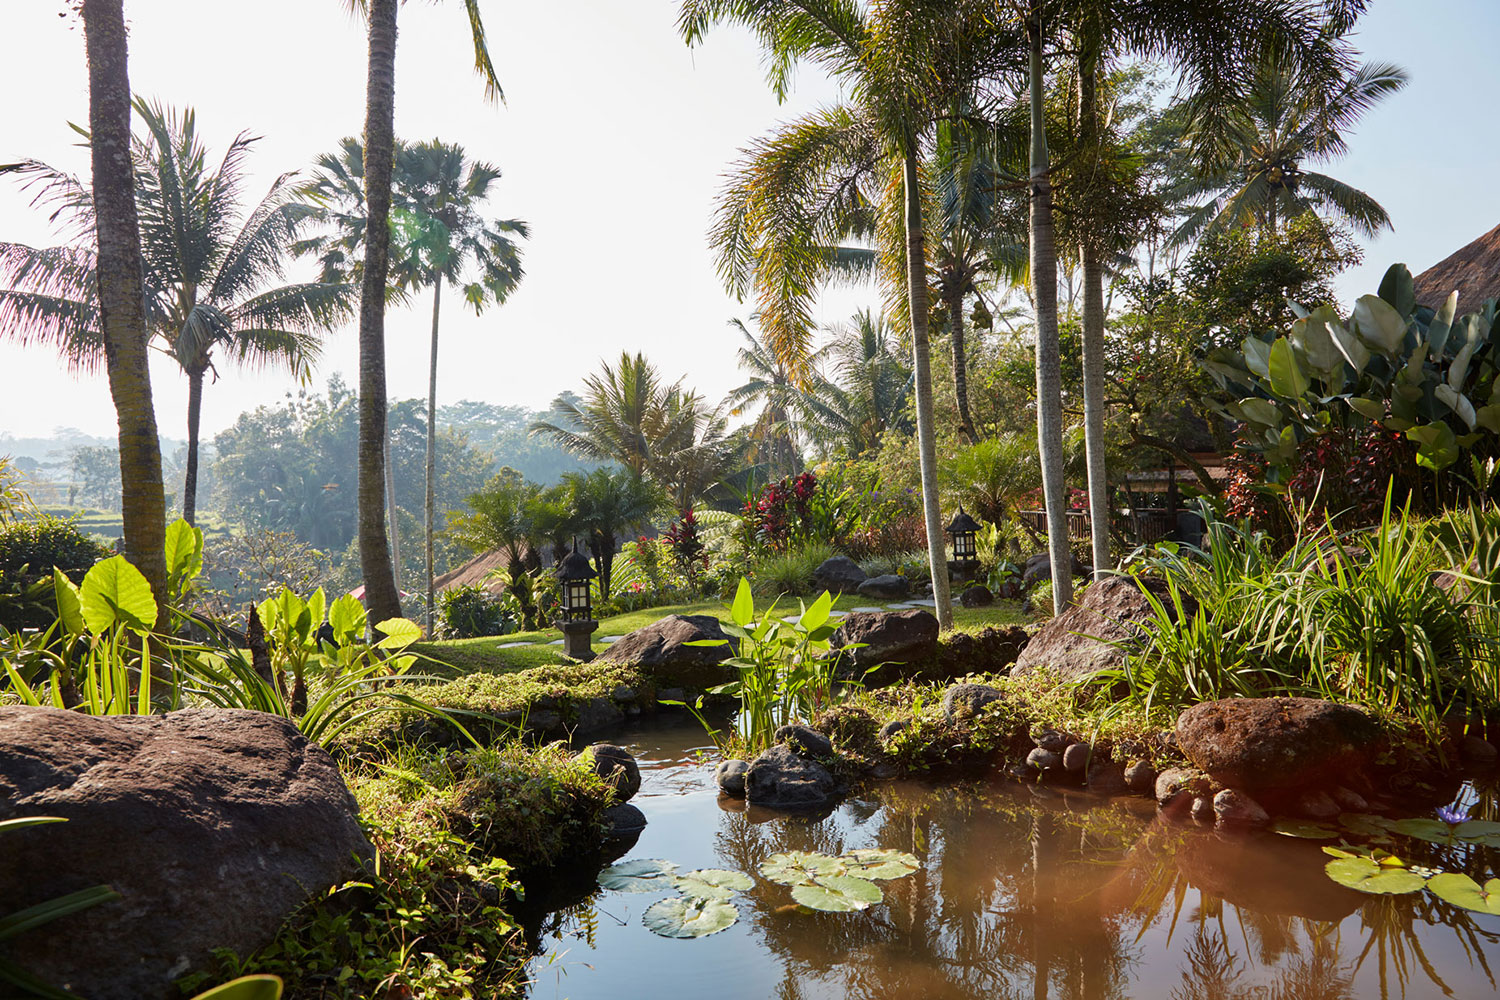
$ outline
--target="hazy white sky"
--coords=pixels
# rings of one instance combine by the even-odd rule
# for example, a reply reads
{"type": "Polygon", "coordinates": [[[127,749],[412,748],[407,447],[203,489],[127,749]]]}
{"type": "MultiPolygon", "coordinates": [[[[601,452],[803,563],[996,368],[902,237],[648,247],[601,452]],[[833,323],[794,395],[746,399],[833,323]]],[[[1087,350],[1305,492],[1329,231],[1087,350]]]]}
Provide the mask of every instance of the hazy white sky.
{"type": "MultiPolygon", "coordinates": [[[[778,121],[834,98],[833,88],[809,71],[789,104],[778,107],[765,86],[754,44],[739,32],[719,31],[700,49],[688,51],[675,32],[676,0],[488,0],[482,3],[507,104],[489,106],[473,73],[460,3],[403,7],[397,68],[397,133],[410,139],[442,138],[503,167],[491,212],[531,223],[526,279],[512,301],[477,318],[445,302],[439,402],[468,398],[541,407],[605,356],[636,349],[715,399],[736,382],[735,339],[725,321],[751,311],[722,292],[705,239],[714,193],[740,146],[778,121]]],[[[1489,73],[1494,38],[1500,35],[1500,0],[1375,0],[1359,36],[1368,57],[1395,61],[1410,70],[1413,84],[1370,114],[1351,143],[1352,154],[1329,171],[1377,196],[1392,214],[1396,229],[1373,243],[1366,264],[1341,282],[1346,297],[1372,289],[1389,262],[1400,259],[1419,271],[1500,222],[1500,189],[1492,179],[1500,158],[1489,73]]],[[[199,125],[215,153],[241,128],[263,135],[249,162],[256,198],[280,172],[300,168],[363,125],[364,34],[338,0],[128,0],[132,86],[142,95],[198,109],[199,125]]],[[[88,158],[65,123],[88,119],[82,32],[61,0],[2,0],[0,9],[0,163],[27,155],[83,172],[88,158]]],[[[50,355],[0,342],[0,433],[34,436],[63,425],[109,436],[115,423],[105,380],[68,376],[50,355]]],[[[429,299],[387,317],[390,392],[399,397],[425,396],[429,299]]],[[[228,369],[204,394],[204,434],[224,428],[242,409],[281,398],[292,386],[286,376],[242,375],[228,369]]],[[[45,219],[14,184],[0,185],[0,239],[46,245],[54,241],[45,219]]],[[[186,383],[165,359],[152,372],[162,433],[185,437],[186,383]]],[[[353,383],[358,353],[352,329],[329,338],[316,382],[337,370],[353,383]]],[[[875,291],[832,294],[823,304],[824,321],[840,320],[861,300],[877,303],[875,291]]]]}

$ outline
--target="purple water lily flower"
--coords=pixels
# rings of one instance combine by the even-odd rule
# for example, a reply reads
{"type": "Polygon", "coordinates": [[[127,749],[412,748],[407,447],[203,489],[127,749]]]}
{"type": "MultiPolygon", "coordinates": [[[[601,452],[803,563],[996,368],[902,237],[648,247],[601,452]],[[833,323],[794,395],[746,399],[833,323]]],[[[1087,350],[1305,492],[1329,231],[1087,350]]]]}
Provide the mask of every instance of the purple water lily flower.
{"type": "Polygon", "coordinates": [[[1455,807],[1442,807],[1437,810],[1437,818],[1443,822],[1452,826],[1456,826],[1468,821],[1469,817],[1467,812],[1455,807]]]}

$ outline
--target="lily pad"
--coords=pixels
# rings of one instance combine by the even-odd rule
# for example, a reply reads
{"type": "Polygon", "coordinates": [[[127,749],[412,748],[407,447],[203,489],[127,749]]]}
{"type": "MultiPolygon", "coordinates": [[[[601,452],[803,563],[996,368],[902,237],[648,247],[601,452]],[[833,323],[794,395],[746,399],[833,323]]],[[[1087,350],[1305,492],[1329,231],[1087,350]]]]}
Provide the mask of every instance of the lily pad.
{"type": "Polygon", "coordinates": [[[718,869],[702,869],[688,872],[673,879],[673,884],[683,895],[700,900],[718,900],[722,901],[730,899],[734,891],[746,891],[754,887],[753,879],[743,873],[718,869]]]}
{"type": "Polygon", "coordinates": [[[883,894],[879,886],[865,879],[846,875],[826,875],[818,877],[816,883],[795,885],[792,890],[792,896],[799,903],[812,909],[827,912],[849,912],[863,910],[882,900],[883,894]]]}
{"type": "Polygon", "coordinates": [[[1465,843],[1475,843],[1490,847],[1500,848],[1500,823],[1491,821],[1471,820],[1459,824],[1454,830],[1454,836],[1465,843]]]}
{"type": "Polygon", "coordinates": [[[1454,826],[1435,819],[1414,818],[1394,821],[1390,825],[1390,829],[1398,834],[1445,846],[1451,846],[1457,843],[1454,826]]]}
{"type": "Polygon", "coordinates": [[[894,850],[865,848],[849,851],[841,857],[851,875],[868,880],[884,880],[904,877],[918,870],[922,866],[914,855],[894,850]]]}
{"type": "Polygon", "coordinates": [[[604,869],[598,876],[598,885],[607,890],[638,893],[665,891],[672,885],[669,878],[679,867],[671,862],[658,859],[638,859],[620,863],[604,869]]]}
{"type": "Polygon", "coordinates": [[[1381,816],[1371,814],[1346,812],[1339,815],[1338,820],[1341,826],[1353,833],[1373,837],[1388,836],[1392,822],[1381,816]]]}
{"type": "Polygon", "coordinates": [[[1287,836],[1305,839],[1333,839],[1340,836],[1340,832],[1333,827],[1323,823],[1308,821],[1282,819],[1273,823],[1270,828],[1273,832],[1287,836]]]}
{"type": "Polygon", "coordinates": [[[1500,915],[1500,879],[1491,879],[1481,886],[1470,876],[1458,873],[1441,873],[1428,880],[1427,888],[1444,901],[1475,912],[1500,915]]]}
{"type": "Polygon", "coordinates": [[[1400,866],[1384,865],[1371,858],[1361,857],[1347,857],[1331,860],[1325,866],[1325,871],[1332,880],[1339,884],[1358,891],[1373,894],[1405,894],[1421,890],[1427,882],[1425,878],[1400,866]]]}
{"type": "Polygon", "coordinates": [[[820,876],[840,875],[846,871],[846,863],[840,859],[827,855],[810,852],[794,851],[772,854],[760,866],[760,874],[769,880],[786,885],[796,885],[810,881],[820,876]]]}
{"type": "Polygon", "coordinates": [[[722,931],[733,925],[738,920],[738,909],[731,903],[720,900],[693,899],[679,896],[660,900],[648,907],[643,914],[643,923],[650,931],[663,937],[685,939],[702,937],[722,931]]]}

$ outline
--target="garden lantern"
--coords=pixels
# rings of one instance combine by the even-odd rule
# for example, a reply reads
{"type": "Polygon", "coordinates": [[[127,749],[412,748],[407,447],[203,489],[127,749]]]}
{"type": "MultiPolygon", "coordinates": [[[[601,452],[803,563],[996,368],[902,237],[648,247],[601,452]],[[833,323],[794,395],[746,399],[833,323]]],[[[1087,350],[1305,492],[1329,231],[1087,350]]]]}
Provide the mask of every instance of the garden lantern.
{"type": "Polygon", "coordinates": [[[955,568],[965,577],[978,568],[978,557],[976,536],[980,526],[961,506],[946,530],[952,540],[955,568]]]}
{"type": "Polygon", "coordinates": [[[597,575],[586,556],[579,553],[575,539],[573,551],[564,558],[557,568],[556,574],[559,582],[561,620],[557,623],[564,636],[564,653],[572,659],[587,661],[593,658],[590,637],[599,625],[592,618],[590,581],[597,575]]]}

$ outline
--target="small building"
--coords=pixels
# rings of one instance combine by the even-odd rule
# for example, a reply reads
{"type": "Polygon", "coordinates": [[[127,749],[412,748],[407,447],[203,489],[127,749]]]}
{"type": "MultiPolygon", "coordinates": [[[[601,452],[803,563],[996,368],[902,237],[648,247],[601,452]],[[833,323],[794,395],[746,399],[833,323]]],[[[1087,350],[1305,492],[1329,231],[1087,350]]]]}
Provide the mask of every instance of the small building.
{"type": "Polygon", "coordinates": [[[1472,311],[1485,301],[1500,298],[1500,225],[1414,277],[1416,303],[1438,309],[1452,291],[1458,290],[1458,315],[1472,311]]]}

